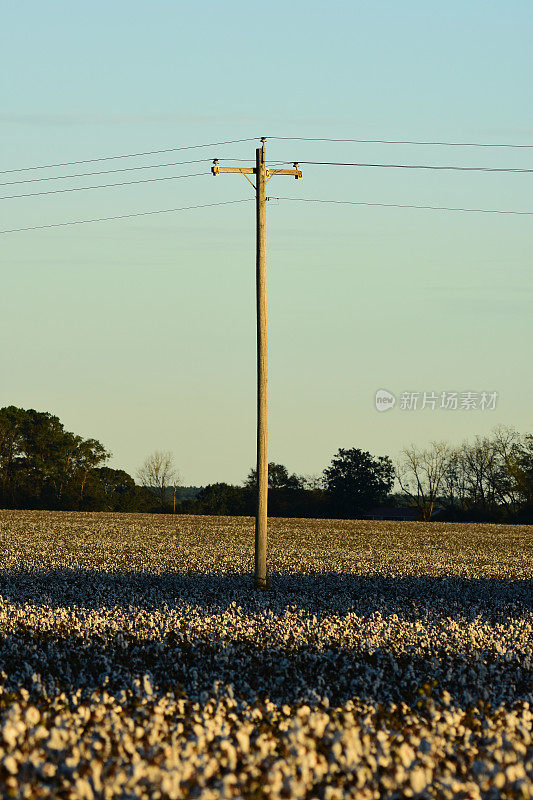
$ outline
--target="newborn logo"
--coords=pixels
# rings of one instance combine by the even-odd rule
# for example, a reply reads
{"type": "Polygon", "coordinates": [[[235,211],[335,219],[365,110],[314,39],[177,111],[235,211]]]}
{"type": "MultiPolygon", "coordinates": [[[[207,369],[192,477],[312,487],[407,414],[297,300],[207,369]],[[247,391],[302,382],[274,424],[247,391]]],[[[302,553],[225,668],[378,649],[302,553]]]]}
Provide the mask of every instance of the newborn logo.
{"type": "Polygon", "coordinates": [[[375,399],[375,406],[377,410],[381,412],[389,410],[393,408],[395,404],[396,400],[395,396],[391,393],[383,389],[381,389],[376,392],[375,399]]]}

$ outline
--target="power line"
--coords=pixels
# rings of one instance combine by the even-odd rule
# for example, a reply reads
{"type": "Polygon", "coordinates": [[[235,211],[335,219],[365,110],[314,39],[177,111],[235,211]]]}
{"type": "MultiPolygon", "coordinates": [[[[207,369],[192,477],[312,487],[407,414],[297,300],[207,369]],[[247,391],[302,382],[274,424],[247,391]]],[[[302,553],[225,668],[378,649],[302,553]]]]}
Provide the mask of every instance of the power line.
{"type": "MultiPolygon", "coordinates": [[[[288,137],[272,136],[268,139],[283,141],[299,141],[322,142],[351,143],[405,145],[432,146],[466,147],[499,148],[532,149],[533,145],[504,143],[464,142],[401,140],[371,139],[316,137],[288,137]]],[[[248,137],[240,139],[177,147],[99,157],[87,159],[83,159],[67,162],[60,162],[0,170],[0,174],[6,174],[10,173],[53,168],[127,158],[131,158],[210,147],[216,147],[236,143],[254,141],[261,137],[248,137]]]]}
{"type": "Polygon", "coordinates": [[[105,161],[126,158],[138,157],[173,152],[210,147],[214,147],[243,142],[254,141],[260,137],[251,137],[249,138],[186,146],[148,151],[124,154],[65,162],[32,166],[21,168],[15,168],[4,170],[0,170],[0,174],[52,168],[105,161]]]}
{"type": "Polygon", "coordinates": [[[356,139],[326,138],[298,137],[283,137],[273,136],[267,138],[274,140],[297,141],[324,142],[353,143],[376,144],[407,145],[430,146],[467,147],[496,148],[508,148],[529,149],[533,148],[533,145],[505,143],[460,142],[440,141],[393,140],[377,139],[356,139]]]}
{"type": "MultiPolygon", "coordinates": [[[[516,173],[533,173],[533,169],[521,168],[478,167],[450,165],[393,164],[348,162],[329,162],[307,161],[299,161],[298,163],[304,165],[315,165],[353,167],[383,168],[404,169],[439,170],[470,171],[481,172],[516,173]]],[[[286,161],[285,164],[294,163],[286,161]]]]}
{"type": "Polygon", "coordinates": [[[203,172],[188,175],[172,176],[146,179],[91,186],[78,187],[62,189],[49,190],[41,192],[22,194],[10,196],[0,196],[0,200],[15,199],[62,193],[114,187],[163,181],[202,176],[212,174],[209,172],[203,172]]]}
{"type": "Polygon", "coordinates": [[[418,209],[454,212],[482,213],[489,214],[518,215],[533,215],[533,211],[494,210],[490,209],[434,206],[424,205],[383,203],[375,202],[350,201],[323,199],[283,197],[270,197],[271,200],[292,201],[296,202],[317,203],[380,207],[395,208],[418,209]]]}
{"type": "Polygon", "coordinates": [[[0,230],[0,234],[5,234],[69,226],[126,219],[130,218],[169,213],[173,213],[188,210],[249,202],[254,198],[244,198],[246,199],[219,202],[206,204],[194,205],[192,206],[133,213],[122,215],[99,218],[71,221],[26,227],[17,229],[0,230]]]}
{"type": "MultiPolygon", "coordinates": [[[[8,186],[39,182],[47,182],[57,180],[62,180],[101,175],[135,171],[153,169],[164,168],[173,166],[212,162],[211,158],[200,159],[176,162],[169,162],[162,164],[146,165],[88,172],[46,177],[33,178],[4,182],[0,183],[0,186],[8,186]]],[[[247,159],[225,158],[219,158],[220,161],[244,161],[247,159]]],[[[290,163],[278,161],[269,163],[273,164],[279,164],[290,163]]]]}
{"type": "MultiPolygon", "coordinates": [[[[516,211],[470,208],[428,206],[409,204],[374,203],[359,201],[347,201],[320,199],[277,197],[271,196],[270,200],[349,205],[377,207],[417,209],[456,212],[514,215],[533,215],[532,211],[516,211]]],[[[245,199],[167,209],[97,218],[47,224],[14,229],[0,230],[0,235],[12,233],[46,229],[126,219],[168,213],[172,213],[189,210],[249,202],[254,198],[245,198],[245,199]]]]}
{"type": "Polygon", "coordinates": [[[170,162],[163,164],[147,165],[96,171],[55,176],[25,179],[0,183],[0,186],[4,186],[24,184],[38,182],[45,182],[57,180],[62,180],[99,175],[110,174],[133,171],[168,167],[172,166],[211,162],[212,158],[205,158],[203,159],[175,162],[170,162]]]}

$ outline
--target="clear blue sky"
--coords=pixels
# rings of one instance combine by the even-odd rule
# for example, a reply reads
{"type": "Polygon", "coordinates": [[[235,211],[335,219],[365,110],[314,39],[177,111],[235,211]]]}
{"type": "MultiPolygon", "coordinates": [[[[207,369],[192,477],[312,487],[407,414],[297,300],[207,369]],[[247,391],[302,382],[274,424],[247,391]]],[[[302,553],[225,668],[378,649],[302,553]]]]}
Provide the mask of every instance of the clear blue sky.
{"type": "MultiPolygon", "coordinates": [[[[1,36],[0,170],[257,136],[446,140],[533,144],[533,112],[531,104],[533,9],[530,2],[296,2],[246,3],[48,2],[4,3],[1,36]]],[[[389,208],[271,202],[269,209],[269,301],[271,420],[270,458],[299,473],[320,473],[338,448],[355,446],[395,457],[403,445],[443,438],[455,443],[503,423],[531,431],[531,217],[447,213],[389,208]],[[374,392],[382,387],[391,391],[498,391],[500,397],[495,411],[375,411],[374,392]]],[[[73,431],[98,438],[114,452],[113,464],[132,471],[155,448],[172,450],[186,484],[243,480],[255,458],[254,204],[248,204],[2,236],[0,403],[52,411],[73,431]]],[[[274,177],[268,187],[272,195],[395,203],[533,210],[533,175],[305,167],[303,181],[274,177]]],[[[251,188],[241,176],[225,175],[1,201],[3,229],[251,197],[251,188]]],[[[533,167],[533,151],[271,141],[267,152],[273,160],[363,161],[533,167]]],[[[206,157],[254,158],[254,141],[222,147],[100,165],[101,169],[206,157]]],[[[2,187],[1,195],[148,177],[150,171],[2,187]]],[[[209,163],[157,170],[159,176],[209,170],[209,163]]],[[[38,172],[1,175],[5,181],[46,175],[38,172]]]]}

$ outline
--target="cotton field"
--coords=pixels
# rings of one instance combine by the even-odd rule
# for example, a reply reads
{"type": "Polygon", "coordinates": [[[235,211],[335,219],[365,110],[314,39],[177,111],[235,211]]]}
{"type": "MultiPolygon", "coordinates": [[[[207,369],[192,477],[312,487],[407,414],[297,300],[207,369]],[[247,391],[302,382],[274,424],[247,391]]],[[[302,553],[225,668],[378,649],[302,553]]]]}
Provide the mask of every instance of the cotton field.
{"type": "Polygon", "coordinates": [[[270,590],[262,594],[253,588],[253,520],[241,518],[0,511],[0,793],[1,797],[87,799],[97,798],[321,798],[533,798],[533,534],[530,527],[307,520],[270,520],[270,590]]]}

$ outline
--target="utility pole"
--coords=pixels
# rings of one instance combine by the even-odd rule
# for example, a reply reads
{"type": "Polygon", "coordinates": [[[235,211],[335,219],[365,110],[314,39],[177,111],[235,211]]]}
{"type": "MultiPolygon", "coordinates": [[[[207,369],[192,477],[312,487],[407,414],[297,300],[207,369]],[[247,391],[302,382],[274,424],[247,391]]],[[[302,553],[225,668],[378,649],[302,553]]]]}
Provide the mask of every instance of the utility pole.
{"type": "Polygon", "coordinates": [[[267,252],[266,229],[266,183],[275,175],[290,175],[298,179],[302,178],[302,173],[296,162],[293,169],[267,169],[265,158],[265,145],[266,139],[261,137],[261,147],[256,149],[256,167],[220,167],[217,159],[213,160],[212,175],[223,173],[239,173],[245,176],[254,188],[256,193],[256,297],[257,319],[257,504],[255,528],[255,584],[258,589],[267,589],[267,518],[268,496],[268,352],[267,329],[267,252]],[[255,173],[256,181],[255,186],[247,175],[255,173]]]}

